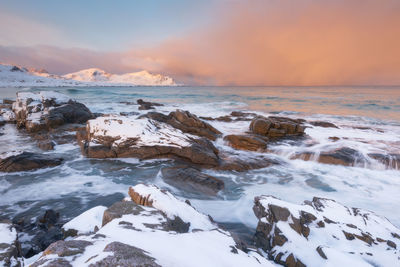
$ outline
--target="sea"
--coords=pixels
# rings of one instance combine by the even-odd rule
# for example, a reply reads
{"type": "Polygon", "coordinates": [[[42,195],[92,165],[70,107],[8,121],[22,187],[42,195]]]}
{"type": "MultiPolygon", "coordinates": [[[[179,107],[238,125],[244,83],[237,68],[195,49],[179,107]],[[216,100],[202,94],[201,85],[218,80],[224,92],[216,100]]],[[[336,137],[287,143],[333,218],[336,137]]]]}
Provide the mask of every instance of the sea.
{"type": "MultiPolygon", "coordinates": [[[[159,169],[176,164],[170,159],[140,160],[133,158],[107,159],[91,159],[83,157],[76,143],[60,144],[52,151],[41,152],[32,137],[10,124],[0,127],[0,153],[15,151],[34,151],[64,157],[64,163],[57,167],[17,173],[0,173],[0,219],[12,220],[19,217],[29,218],[33,221],[43,214],[45,210],[52,209],[60,213],[62,220],[66,222],[92,207],[100,205],[109,206],[127,196],[128,188],[138,183],[153,184],[171,191],[179,199],[188,199],[197,210],[209,215],[228,229],[243,235],[251,236],[257,224],[257,220],[252,211],[254,197],[261,195],[272,195],[283,200],[299,204],[316,196],[335,200],[345,205],[367,209],[387,218],[400,228],[400,168],[390,168],[372,159],[367,163],[350,166],[332,165],[319,163],[315,160],[305,161],[291,157],[296,153],[305,151],[319,153],[345,147],[353,148],[365,156],[370,153],[391,154],[400,154],[400,87],[188,87],[184,86],[170,87],[139,87],[74,87],[52,88],[0,88],[0,99],[15,99],[17,91],[37,91],[50,90],[63,93],[86,105],[93,112],[116,114],[123,112],[148,112],[138,110],[138,106],[125,104],[139,99],[165,104],[155,110],[166,114],[177,109],[187,110],[201,117],[216,117],[228,115],[233,111],[254,112],[264,116],[281,116],[334,123],[339,128],[308,127],[305,131],[307,138],[305,142],[281,141],[270,145],[271,156],[284,163],[265,168],[243,172],[203,170],[208,174],[223,180],[226,186],[218,195],[212,197],[192,192],[183,191],[166,184],[163,180],[159,169]]],[[[248,121],[229,122],[208,121],[225,135],[245,133],[250,125],[248,121]]],[[[222,138],[214,142],[218,148],[230,149],[222,138]]],[[[257,156],[260,152],[243,152],[239,153],[242,158],[257,156]]]]}

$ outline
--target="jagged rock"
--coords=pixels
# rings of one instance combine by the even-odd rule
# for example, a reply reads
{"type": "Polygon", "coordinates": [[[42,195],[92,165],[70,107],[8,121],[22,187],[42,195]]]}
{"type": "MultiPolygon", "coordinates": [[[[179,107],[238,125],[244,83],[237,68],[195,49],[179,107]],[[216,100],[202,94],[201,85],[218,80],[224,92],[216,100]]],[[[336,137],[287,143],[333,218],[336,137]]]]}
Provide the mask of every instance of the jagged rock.
{"type": "Polygon", "coordinates": [[[37,132],[43,130],[47,130],[55,128],[67,123],[85,123],[88,119],[93,118],[93,115],[86,106],[71,99],[67,96],[59,93],[48,91],[43,91],[38,93],[22,92],[17,93],[17,99],[12,108],[15,114],[18,127],[25,127],[28,132],[37,132]]]}
{"type": "Polygon", "coordinates": [[[267,118],[259,116],[253,119],[250,125],[250,130],[252,133],[264,136],[271,138],[279,138],[289,136],[295,136],[304,134],[305,127],[303,126],[304,120],[300,119],[293,119],[282,117],[271,116],[267,118]]]}
{"type": "Polygon", "coordinates": [[[262,249],[275,261],[286,266],[320,266],[328,264],[335,266],[341,263],[354,264],[362,266],[372,262],[378,266],[387,266],[399,261],[396,249],[396,243],[400,244],[400,240],[394,241],[391,233],[400,233],[399,229],[392,225],[387,219],[380,217],[369,211],[346,207],[332,200],[319,198],[315,198],[311,201],[307,201],[302,205],[296,205],[282,201],[271,196],[255,197],[254,213],[259,220],[255,236],[256,246],[262,249]],[[324,225],[323,221],[330,223],[329,227],[324,225]],[[354,251],[354,254],[349,254],[348,251],[354,251]],[[385,241],[390,240],[391,244],[385,241]],[[369,257],[373,254],[374,258],[369,257]]]}
{"type": "Polygon", "coordinates": [[[314,126],[322,127],[327,128],[339,128],[339,127],[332,123],[324,121],[310,121],[309,123],[314,126]]]}
{"type": "Polygon", "coordinates": [[[215,195],[224,188],[224,182],[221,180],[212,176],[205,174],[198,170],[194,168],[186,166],[176,166],[174,167],[166,167],[161,170],[162,175],[165,182],[183,190],[196,193],[199,192],[205,194],[211,195],[215,195]]]}
{"type": "Polygon", "coordinates": [[[14,172],[34,170],[36,169],[57,166],[61,164],[63,160],[62,158],[54,158],[54,156],[35,153],[27,152],[20,153],[22,154],[13,155],[3,159],[0,159],[0,171],[5,172],[14,172]]]}
{"type": "Polygon", "coordinates": [[[13,267],[22,266],[22,262],[20,246],[18,239],[17,232],[15,228],[11,223],[7,222],[0,222],[0,266],[11,266],[13,267]]]}
{"type": "Polygon", "coordinates": [[[264,151],[268,148],[267,147],[268,138],[260,136],[261,137],[259,137],[255,135],[228,135],[224,137],[224,140],[228,142],[230,146],[231,146],[236,149],[255,151],[264,151]]]}
{"type": "Polygon", "coordinates": [[[155,112],[151,112],[141,117],[145,117],[161,122],[167,123],[175,128],[180,130],[185,133],[196,135],[201,137],[205,137],[211,140],[215,140],[222,133],[209,124],[201,120],[195,115],[187,111],[177,110],[167,115],[155,112]]]}
{"type": "Polygon", "coordinates": [[[107,117],[100,117],[94,120],[88,121],[86,133],[80,132],[77,137],[82,149],[82,153],[88,157],[95,158],[124,157],[134,157],[142,159],[158,158],[163,157],[177,157],[185,159],[196,164],[214,166],[218,165],[218,151],[210,141],[206,139],[184,134],[179,130],[165,123],[146,118],[137,119],[128,117],[111,116],[107,117]]]}
{"type": "Polygon", "coordinates": [[[307,161],[314,159],[321,163],[328,164],[348,166],[353,166],[359,164],[365,164],[369,161],[363,156],[363,154],[351,148],[345,147],[328,152],[323,152],[319,153],[318,158],[314,153],[310,152],[303,152],[295,154],[291,159],[301,159],[307,161]]]}

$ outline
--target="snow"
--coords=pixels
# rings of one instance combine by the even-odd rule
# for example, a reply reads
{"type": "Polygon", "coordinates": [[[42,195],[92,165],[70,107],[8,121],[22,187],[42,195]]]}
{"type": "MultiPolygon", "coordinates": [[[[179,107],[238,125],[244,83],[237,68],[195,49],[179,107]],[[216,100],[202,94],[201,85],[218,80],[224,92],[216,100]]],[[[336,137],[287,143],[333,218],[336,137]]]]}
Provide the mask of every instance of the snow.
{"type": "Polygon", "coordinates": [[[103,85],[111,84],[130,85],[146,85],[150,86],[161,85],[167,86],[176,85],[172,78],[158,74],[152,74],[147,71],[143,71],[118,75],[119,74],[112,74],[108,73],[103,70],[96,68],[90,68],[73,73],[67,74],[62,77],[78,81],[87,82],[92,82],[99,83],[103,85]]]}
{"type": "Polygon", "coordinates": [[[107,208],[108,207],[102,206],[97,206],[95,207],[90,209],[81,214],[70,221],[68,223],[64,224],[62,228],[67,231],[67,230],[74,229],[72,230],[77,230],[78,234],[87,234],[93,232],[96,226],[99,228],[102,226],[102,220],[104,212],[107,208]]]}
{"type": "Polygon", "coordinates": [[[152,201],[152,206],[161,211],[165,213],[169,218],[174,219],[176,216],[181,218],[184,222],[191,222],[190,228],[191,230],[196,229],[211,230],[217,227],[211,223],[207,215],[201,214],[197,211],[191,206],[177,199],[170,193],[168,191],[164,192],[160,191],[160,189],[153,185],[148,186],[143,184],[139,184],[133,187],[134,191],[142,196],[149,196],[149,201],[152,201]]]}
{"type": "Polygon", "coordinates": [[[87,130],[94,142],[97,138],[110,137],[115,139],[113,145],[118,145],[129,140],[136,140],[131,146],[156,146],[154,145],[165,146],[186,147],[191,145],[190,138],[194,137],[188,134],[184,134],[179,130],[167,124],[158,122],[147,118],[138,119],[134,117],[130,117],[111,115],[107,117],[99,117],[93,120],[89,120],[87,123],[87,130]]]}
{"type": "MultiPolygon", "coordinates": [[[[15,229],[16,228],[11,227],[11,225],[7,223],[0,223],[0,243],[10,244],[8,245],[10,245],[16,241],[17,237],[17,233],[15,229]]],[[[3,252],[0,248],[0,253],[3,252]]]]}
{"type": "MultiPolygon", "coordinates": [[[[236,244],[229,232],[220,229],[209,220],[207,216],[198,212],[189,205],[177,199],[169,193],[165,193],[154,186],[136,185],[134,190],[143,194],[150,194],[154,207],[146,207],[142,206],[143,210],[138,214],[127,214],[113,220],[100,228],[96,234],[97,238],[93,238],[94,234],[78,236],[73,240],[85,240],[94,243],[86,247],[84,253],[64,258],[73,266],[88,266],[114,254],[109,252],[103,252],[106,245],[112,242],[119,242],[145,250],[145,254],[155,259],[156,263],[162,266],[185,266],[228,266],[276,266],[252,249],[249,254],[237,249],[237,253],[232,251],[236,244]],[[166,222],[163,212],[169,216],[176,215],[196,226],[197,230],[191,229],[186,233],[178,233],[164,230],[163,226],[166,222]]],[[[91,221],[92,214],[87,212],[77,217],[82,221],[91,221]]],[[[37,260],[46,259],[55,259],[58,255],[51,254],[43,255],[37,260]]]]}
{"type": "Polygon", "coordinates": [[[275,225],[288,240],[283,246],[274,246],[274,256],[281,252],[285,255],[284,260],[291,252],[307,266],[340,266],[353,264],[355,266],[395,266],[399,261],[397,249],[389,248],[386,242],[378,242],[376,238],[380,238],[386,240],[390,240],[397,244],[397,248],[400,246],[400,241],[393,236],[392,233],[400,234],[400,230],[394,226],[385,218],[366,210],[348,208],[332,200],[322,199],[320,201],[324,207],[318,207],[307,205],[296,205],[275,198],[270,196],[262,196],[259,202],[264,206],[267,212],[269,204],[287,208],[295,218],[299,218],[300,212],[305,211],[314,215],[317,219],[308,225],[311,230],[309,236],[306,238],[291,228],[289,224],[292,219],[290,216],[288,221],[278,221],[275,225]],[[343,231],[361,236],[364,233],[369,233],[375,241],[370,245],[363,241],[356,238],[348,241],[344,235],[343,231]],[[324,227],[317,226],[317,221],[324,221],[325,217],[337,223],[325,223],[324,227]],[[316,250],[320,245],[328,259],[326,260],[319,256],[316,250]],[[353,224],[356,228],[348,226],[353,224]],[[366,254],[370,252],[373,256],[366,254]]]}
{"type": "Polygon", "coordinates": [[[111,74],[96,68],[88,69],[64,75],[63,76],[30,70],[20,67],[15,68],[16,66],[4,64],[0,63],[0,87],[59,87],[76,86],[80,87],[97,86],[172,86],[176,85],[172,78],[158,74],[152,74],[146,71],[122,74],[111,74]]]}

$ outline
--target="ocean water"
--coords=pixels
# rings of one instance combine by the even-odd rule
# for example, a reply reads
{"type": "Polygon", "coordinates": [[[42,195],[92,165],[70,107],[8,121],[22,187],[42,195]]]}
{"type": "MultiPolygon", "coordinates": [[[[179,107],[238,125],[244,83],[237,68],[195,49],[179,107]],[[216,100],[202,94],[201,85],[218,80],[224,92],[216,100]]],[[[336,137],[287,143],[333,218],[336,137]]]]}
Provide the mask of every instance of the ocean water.
{"type": "MultiPolygon", "coordinates": [[[[82,156],[76,143],[57,145],[54,151],[44,152],[62,157],[66,160],[61,166],[29,172],[17,173],[0,173],[0,219],[10,219],[21,216],[35,217],[41,215],[47,208],[59,211],[63,220],[67,221],[93,206],[110,205],[127,195],[128,187],[140,183],[152,183],[172,191],[177,197],[190,200],[197,209],[212,216],[216,221],[223,223],[238,231],[255,228],[257,221],[252,211],[254,197],[262,194],[275,196],[294,203],[301,203],[315,196],[334,199],[346,205],[368,209],[388,218],[393,224],[400,226],[400,171],[386,167],[372,159],[366,164],[349,167],[322,164],[314,161],[291,160],[291,156],[297,152],[311,151],[317,153],[343,147],[353,148],[363,153],[400,154],[400,87],[196,87],[128,87],[118,88],[95,87],[91,88],[0,88],[0,98],[15,98],[16,91],[54,90],[66,94],[87,105],[92,112],[113,113],[137,111],[137,105],[129,105],[120,102],[135,102],[140,98],[149,101],[163,103],[157,110],[166,113],[178,109],[188,110],[198,116],[215,117],[226,115],[233,111],[252,111],[266,116],[273,115],[328,121],[338,125],[340,129],[316,127],[305,129],[309,137],[305,142],[282,141],[270,146],[270,156],[282,161],[282,165],[244,172],[219,171],[205,170],[205,172],[225,181],[225,189],[215,197],[209,197],[179,190],[164,183],[160,174],[161,167],[175,165],[172,160],[102,159],[88,159],[82,156]],[[336,143],[328,137],[340,137],[336,143]]],[[[39,151],[31,137],[16,129],[14,125],[4,125],[0,130],[0,153],[16,150],[39,151]]],[[[248,130],[249,122],[224,122],[209,122],[224,134],[243,133],[248,130]]],[[[215,142],[217,147],[237,153],[243,158],[257,156],[257,152],[235,152],[224,143],[221,138],[215,142]]]]}

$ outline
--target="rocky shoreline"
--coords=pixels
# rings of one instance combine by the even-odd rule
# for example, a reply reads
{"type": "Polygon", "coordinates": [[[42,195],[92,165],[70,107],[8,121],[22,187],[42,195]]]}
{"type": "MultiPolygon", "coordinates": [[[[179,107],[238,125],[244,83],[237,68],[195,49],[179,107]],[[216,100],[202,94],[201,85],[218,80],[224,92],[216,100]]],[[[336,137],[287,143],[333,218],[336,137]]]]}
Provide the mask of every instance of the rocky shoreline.
{"type": "MultiPolygon", "coordinates": [[[[253,210],[259,221],[251,244],[247,244],[215,222],[212,218],[199,212],[187,201],[179,200],[169,192],[152,185],[139,184],[129,189],[129,197],[108,207],[100,206],[91,209],[67,223],[61,221],[56,211],[49,210],[34,223],[27,224],[24,220],[0,223],[0,237],[4,237],[5,242],[0,241],[0,263],[6,266],[95,266],[271,266],[276,264],[286,266],[319,266],[327,264],[336,265],[353,263],[362,266],[388,266],[399,261],[400,231],[387,220],[369,211],[346,207],[332,200],[316,198],[301,205],[294,205],[269,196],[261,195],[255,198],[253,210]],[[29,248],[22,249],[17,233],[29,231],[35,236],[29,248]]],[[[207,174],[208,170],[240,172],[284,164],[270,155],[276,152],[270,145],[285,140],[301,143],[310,139],[304,131],[308,127],[340,128],[334,123],[273,116],[265,117],[254,113],[236,112],[218,118],[200,117],[187,111],[175,110],[167,114],[155,111],[161,104],[137,100],[138,110],[151,110],[144,114],[133,112],[114,114],[93,114],[85,105],[59,93],[48,91],[36,93],[19,92],[15,101],[3,100],[0,111],[0,126],[11,123],[37,140],[38,147],[43,151],[51,150],[59,144],[75,142],[79,145],[83,156],[96,159],[117,158],[136,158],[141,160],[167,158],[175,160],[179,165],[161,169],[162,178],[165,183],[185,191],[212,197],[224,189],[224,181],[207,174]],[[210,125],[210,121],[239,122],[249,123],[246,132],[227,134],[210,125]],[[243,157],[241,153],[248,151],[258,152],[256,156],[243,157]],[[216,144],[222,141],[232,149],[226,149],[216,144]]],[[[317,153],[310,151],[297,152],[291,155],[291,159],[313,160],[321,163],[348,166],[367,166],[372,161],[376,161],[391,169],[400,169],[400,154],[363,153],[347,146],[317,153]]],[[[57,166],[63,163],[63,159],[43,153],[34,153],[26,151],[11,151],[0,156],[0,172],[21,172],[57,166]]]]}

